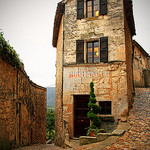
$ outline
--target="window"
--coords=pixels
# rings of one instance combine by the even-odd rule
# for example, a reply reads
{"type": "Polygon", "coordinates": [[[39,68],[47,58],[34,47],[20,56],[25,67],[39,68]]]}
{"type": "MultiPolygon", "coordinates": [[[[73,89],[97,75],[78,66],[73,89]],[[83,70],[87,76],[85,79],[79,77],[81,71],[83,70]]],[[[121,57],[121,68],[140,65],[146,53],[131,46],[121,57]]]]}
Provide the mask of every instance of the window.
{"type": "Polygon", "coordinates": [[[95,42],[88,42],[87,45],[87,56],[88,54],[87,58],[87,62],[90,63],[96,63],[100,62],[100,58],[99,47],[99,42],[97,41],[93,41],[95,42]]]}
{"type": "Polygon", "coordinates": [[[98,1],[100,0],[87,0],[86,9],[87,13],[87,17],[99,16],[99,5],[98,1]]]}
{"type": "MultiPolygon", "coordinates": [[[[87,42],[87,63],[93,63],[106,62],[104,63],[108,62],[108,37],[101,37],[99,41],[97,41],[87,42]]],[[[76,62],[77,64],[84,63],[84,41],[82,40],[77,40],[76,43],[76,62]]]]}
{"type": "Polygon", "coordinates": [[[111,115],[111,104],[112,106],[111,101],[100,101],[99,104],[100,108],[101,106],[101,111],[100,115],[111,115]]]}
{"type": "MultiPolygon", "coordinates": [[[[107,13],[107,0],[86,0],[86,17],[92,17],[102,15],[106,15],[107,13]]],[[[77,19],[81,19],[84,18],[84,0],[77,0],[77,19]]]]}

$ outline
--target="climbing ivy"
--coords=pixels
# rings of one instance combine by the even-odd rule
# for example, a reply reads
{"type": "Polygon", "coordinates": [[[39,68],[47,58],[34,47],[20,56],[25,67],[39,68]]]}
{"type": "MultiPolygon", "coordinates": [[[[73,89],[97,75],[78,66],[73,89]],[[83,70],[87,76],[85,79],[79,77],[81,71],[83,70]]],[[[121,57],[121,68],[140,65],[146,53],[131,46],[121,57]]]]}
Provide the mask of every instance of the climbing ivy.
{"type": "Polygon", "coordinates": [[[100,127],[101,125],[101,121],[99,117],[97,116],[98,112],[99,114],[101,110],[100,106],[99,106],[95,103],[97,102],[96,97],[94,93],[94,84],[92,81],[90,84],[90,90],[91,88],[90,95],[88,106],[90,109],[91,110],[87,113],[87,117],[92,121],[92,123],[89,128],[90,129],[95,129],[100,127]]]}
{"type": "Polygon", "coordinates": [[[3,34],[4,33],[0,32],[0,55],[2,58],[4,60],[11,64],[14,68],[21,68],[22,63],[20,59],[19,60],[19,56],[13,48],[13,46],[12,48],[8,42],[7,42],[3,36],[3,34]]]}

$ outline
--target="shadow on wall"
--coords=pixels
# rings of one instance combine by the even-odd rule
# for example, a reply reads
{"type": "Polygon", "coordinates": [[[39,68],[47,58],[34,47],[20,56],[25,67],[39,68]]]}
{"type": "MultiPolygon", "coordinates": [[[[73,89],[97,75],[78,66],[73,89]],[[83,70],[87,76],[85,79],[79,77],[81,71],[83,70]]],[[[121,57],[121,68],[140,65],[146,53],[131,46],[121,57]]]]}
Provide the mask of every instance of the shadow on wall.
{"type": "Polygon", "coordinates": [[[9,140],[9,136],[7,132],[5,123],[1,123],[0,128],[0,150],[7,150],[11,149],[10,141],[9,140]]]}
{"type": "Polygon", "coordinates": [[[143,70],[144,77],[145,85],[146,88],[150,87],[150,70],[143,70]]]}

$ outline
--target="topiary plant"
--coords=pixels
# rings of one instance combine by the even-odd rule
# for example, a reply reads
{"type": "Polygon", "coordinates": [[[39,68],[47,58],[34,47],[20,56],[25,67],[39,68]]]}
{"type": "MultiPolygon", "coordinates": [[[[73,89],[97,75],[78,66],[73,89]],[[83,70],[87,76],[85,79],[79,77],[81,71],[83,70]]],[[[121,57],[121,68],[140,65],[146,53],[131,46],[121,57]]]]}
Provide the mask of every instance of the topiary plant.
{"type": "Polygon", "coordinates": [[[94,93],[94,84],[92,81],[90,84],[90,90],[91,88],[90,95],[88,106],[90,109],[91,110],[87,113],[87,117],[92,121],[92,123],[89,128],[89,130],[92,129],[96,129],[100,127],[101,125],[101,121],[99,117],[97,116],[98,112],[99,114],[101,110],[100,106],[99,106],[95,103],[97,102],[96,97],[94,93]]]}

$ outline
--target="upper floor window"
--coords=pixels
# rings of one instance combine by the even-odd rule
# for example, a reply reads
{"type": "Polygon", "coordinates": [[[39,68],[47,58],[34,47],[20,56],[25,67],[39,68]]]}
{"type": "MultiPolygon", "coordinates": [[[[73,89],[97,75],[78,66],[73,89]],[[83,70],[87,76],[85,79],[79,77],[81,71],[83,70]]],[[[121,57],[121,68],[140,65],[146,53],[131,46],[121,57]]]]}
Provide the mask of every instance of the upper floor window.
{"type": "Polygon", "coordinates": [[[99,50],[99,42],[97,41],[93,41],[95,42],[88,42],[87,45],[87,56],[88,54],[87,62],[90,63],[96,63],[100,62],[100,57],[99,53],[100,55],[99,50]]]}
{"type": "Polygon", "coordinates": [[[86,17],[92,17],[102,15],[106,15],[107,13],[107,0],[86,0],[86,3],[84,3],[84,0],[77,0],[77,19],[80,19],[84,18],[85,14],[84,13],[84,6],[86,9],[86,17]]]}
{"type": "Polygon", "coordinates": [[[77,40],[76,43],[76,62],[77,64],[84,63],[84,55],[86,52],[86,62],[89,63],[95,63],[104,62],[108,62],[108,37],[101,37],[100,40],[97,41],[87,42],[87,49],[88,50],[84,51],[84,41],[82,40],[77,40]]]}
{"type": "Polygon", "coordinates": [[[87,0],[86,3],[86,9],[87,17],[90,17],[99,16],[99,5],[98,0],[87,0]]]}

